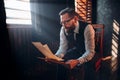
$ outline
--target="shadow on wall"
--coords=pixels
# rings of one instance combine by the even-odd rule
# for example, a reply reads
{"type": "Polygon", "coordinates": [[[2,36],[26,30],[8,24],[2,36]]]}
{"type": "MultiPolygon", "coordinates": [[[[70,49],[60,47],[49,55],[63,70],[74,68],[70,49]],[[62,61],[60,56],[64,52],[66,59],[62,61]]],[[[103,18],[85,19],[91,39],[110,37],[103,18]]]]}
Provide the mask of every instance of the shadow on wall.
{"type": "Polygon", "coordinates": [[[113,21],[113,25],[112,38],[111,51],[111,57],[112,55],[111,63],[112,77],[113,75],[112,79],[113,78],[112,80],[114,79],[118,80],[118,76],[116,76],[120,74],[119,70],[120,68],[120,64],[119,66],[120,60],[119,62],[120,58],[120,54],[119,56],[120,52],[120,45],[119,47],[120,43],[120,23],[118,23],[118,21],[114,19],[113,21]]]}

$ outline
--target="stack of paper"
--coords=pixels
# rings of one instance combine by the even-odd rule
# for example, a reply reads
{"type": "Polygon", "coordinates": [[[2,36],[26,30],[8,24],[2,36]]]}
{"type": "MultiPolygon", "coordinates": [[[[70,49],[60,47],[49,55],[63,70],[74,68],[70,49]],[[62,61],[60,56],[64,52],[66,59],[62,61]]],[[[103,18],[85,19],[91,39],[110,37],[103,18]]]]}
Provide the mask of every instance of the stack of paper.
{"type": "Polygon", "coordinates": [[[58,57],[52,53],[52,52],[46,43],[44,46],[41,42],[32,42],[33,45],[43,54],[46,58],[55,60],[59,61],[63,61],[63,59],[58,57]]]}

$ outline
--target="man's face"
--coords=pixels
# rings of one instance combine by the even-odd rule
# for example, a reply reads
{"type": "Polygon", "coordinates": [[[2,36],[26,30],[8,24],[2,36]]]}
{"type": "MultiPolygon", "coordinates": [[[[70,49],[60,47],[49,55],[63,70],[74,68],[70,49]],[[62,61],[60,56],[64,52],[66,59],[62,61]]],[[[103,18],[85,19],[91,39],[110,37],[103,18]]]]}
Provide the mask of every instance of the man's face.
{"type": "Polygon", "coordinates": [[[74,18],[75,17],[71,17],[67,14],[69,13],[66,13],[60,16],[61,25],[65,27],[66,29],[70,30],[75,28],[74,21],[75,23],[74,18]]]}

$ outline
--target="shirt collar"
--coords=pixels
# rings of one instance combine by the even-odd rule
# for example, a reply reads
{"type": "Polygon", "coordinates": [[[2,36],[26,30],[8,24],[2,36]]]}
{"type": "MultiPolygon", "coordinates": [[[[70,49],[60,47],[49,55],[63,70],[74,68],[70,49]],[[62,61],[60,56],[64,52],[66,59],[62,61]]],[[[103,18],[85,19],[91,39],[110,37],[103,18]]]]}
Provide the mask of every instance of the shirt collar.
{"type": "Polygon", "coordinates": [[[79,22],[77,22],[77,25],[74,30],[75,33],[79,33],[79,22]]]}

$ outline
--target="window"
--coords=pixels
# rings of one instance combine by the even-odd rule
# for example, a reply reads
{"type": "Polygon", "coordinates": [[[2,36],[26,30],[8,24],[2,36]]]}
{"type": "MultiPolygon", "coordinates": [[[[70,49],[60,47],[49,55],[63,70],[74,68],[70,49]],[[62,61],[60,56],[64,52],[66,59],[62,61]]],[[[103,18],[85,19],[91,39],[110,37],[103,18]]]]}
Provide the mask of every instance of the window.
{"type": "Polygon", "coordinates": [[[75,10],[79,15],[80,16],[84,19],[82,20],[89,23],[92,23],[92,1],[90,0],[75,0],[75,10]]]}
{"type": "Polygon", "coordinates": [[[7,19],[6,20],[7,24],[29,24],[30,26],[31,22],[31,18],[30,7],[29,0],[4,0],[5,5],[6,15],[7,19]]]}
{"type": "Polygon", "coordinates": [[[119,39],[120,31],[119,25],[120,27],[120,25],[114,18],[113,22],[113,26],[112,39],[111,52],[112,57],[111,62],[111,67],[113,72],[115,72],[117,70],[118,66],[118,62],[119,48],[119,39]]]}

